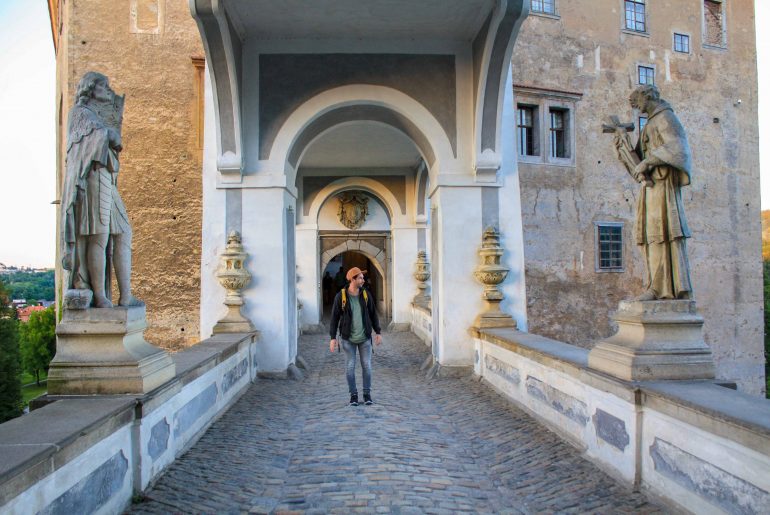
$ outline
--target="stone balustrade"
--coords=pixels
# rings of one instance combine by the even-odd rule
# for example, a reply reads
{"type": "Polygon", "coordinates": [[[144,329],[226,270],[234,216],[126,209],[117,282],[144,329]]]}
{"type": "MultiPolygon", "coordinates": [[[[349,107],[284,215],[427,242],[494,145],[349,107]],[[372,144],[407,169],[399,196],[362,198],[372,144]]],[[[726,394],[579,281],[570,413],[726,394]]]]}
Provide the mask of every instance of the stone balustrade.
{"type": "Polygon", "coordinates": [[[0,425],[0,513],[120,513],[129,505],[135,492],[143,490],[200,437],[210,424],[244,393],[256,375],[256,332],[217,335],[172,356],[176,369],[175,377],[149,393],[140,396],[132,395],[47,397],[47,404],[29,414],[0,425]]]}
{"type": "Polygon", "coordinates": [[[693,513],[763,513],[770,503],[770,401],[745,394],[707,380],[640,382],[627,382],[588,367],[588,350],[513,329],[479,329],[475,334],[475,373],[515,404],[527,411],[552,430],[583,451],[585,456],[613,476],[633,487],[642,489],[671,506],[693,513]]]}

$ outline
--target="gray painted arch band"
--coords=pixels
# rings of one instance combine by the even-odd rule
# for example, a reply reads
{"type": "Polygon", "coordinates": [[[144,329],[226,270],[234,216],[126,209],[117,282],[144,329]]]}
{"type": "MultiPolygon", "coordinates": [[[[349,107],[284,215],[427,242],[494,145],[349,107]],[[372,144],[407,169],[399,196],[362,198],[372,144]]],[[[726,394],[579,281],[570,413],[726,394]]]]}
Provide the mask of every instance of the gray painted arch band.
{"type": "MultiPolygon", "coordinates": [[[[338,180],[347,178],[347,176],[308,176],[302,177],[302,186],[303,196],[302,200],[304,217],[309,215],[311,206],[314,200],[323,189],[330,184],[338,180]]],[[[389,190],[398,201],[401,214],[406,214],[405,190],[406,191],[405,177],[398,175],[390,175],[388,176],[379,175],[375,176],[369,176],[366,178],[376,181],[389,190]]],[[[377,203],[381,205],[384,211],[388,214],[390,224],[390,211],[384,201],[375,194],[371,193],[377,203]]]]}
{"type": "Polygon", "coordinates": [[[436,119],[444,130],[456,157],[457,147],[456,68],[455,55],[396,54],[261,54],[259,58],[259,118],[260,134],[259,153],[260,159],[268,159],[278,131],[291,114],[303,103],[319,94],[337,87],[352,85],[371,85],[388,87],[406,94],[424,106],[436,119]]]}
{"type": "Polygon", "coordinates": [[[288,161],[291,166],[296,169],[299,160],[303,152],[315,138],[328,129],[340,124],[353,121],[370,121],[379,122],[390,126],[403,133],[411,139],[431,168],[435,162],[435,153],[426,136],[408,119],[402,115],[388,108],[375,105],[351,105],[334,109],[322,115],[309,124],[296,138],[289,152],[288,161]]]}

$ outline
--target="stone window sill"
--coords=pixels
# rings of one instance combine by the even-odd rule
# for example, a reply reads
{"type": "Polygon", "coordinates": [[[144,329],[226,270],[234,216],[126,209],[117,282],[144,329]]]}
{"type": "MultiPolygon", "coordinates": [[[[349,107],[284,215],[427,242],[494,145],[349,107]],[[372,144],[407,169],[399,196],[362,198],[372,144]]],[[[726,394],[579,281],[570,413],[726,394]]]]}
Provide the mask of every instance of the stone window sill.
{"type": "Polygon", "coordinates": [[[548,19],[556,20],[560,20],[561,19],[560,15],[541,12],[530,11],[530,15],[548,19]]]}
{"type": "Polygon", "coordinates": [[[643,37],[648,38],[652,37],[651,36],[649,32],[645,32],[635,31],[628,29],[622,29],[621,32],[625,34],[643,37]]]}

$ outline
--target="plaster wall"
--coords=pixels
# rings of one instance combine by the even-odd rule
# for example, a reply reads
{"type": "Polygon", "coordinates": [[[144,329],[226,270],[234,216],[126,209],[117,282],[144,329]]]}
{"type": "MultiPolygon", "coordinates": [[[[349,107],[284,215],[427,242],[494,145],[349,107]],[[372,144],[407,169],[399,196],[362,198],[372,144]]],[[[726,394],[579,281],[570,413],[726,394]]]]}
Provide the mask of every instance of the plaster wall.
{"type": "MultiPolygon", "coordinates": [[[[204,208],[201,213],[202,219],[201,258],[199,267],[201,276],[201,291],[198,305],[200,320],[200,333],[203,338],[210,337],[214,326],[228,311],[224,304],[226,292],[219,283],[215,275],[219,262],[219,257],[226,245],[227,232],[226,225],[226,190],[217,188],[218,173],[216,162],[216,133],[213,96],[209,74],[206,73],[205,89],[204,136],[204,145],[202,169],[202,195],[204,208]]],[[[247,267],[249,261],[247,256],[247,267]]]]}
{"type": "Polygon", "coordinates": [[[317,226],[313,224],[297,225],[295,234],[297,249],[297,272],[300,278],[298,282],[298,297],[303,306],[299,323],[301,328],[315,326],[320,322],[319,314],[322,300],[320,296],[320,276],[323,272],[319,270],[319,250],[317,226]]]}
{"type": "Polygon", "coordinates": [[[624,382],[587,368],[587,350],[545,338],[512,330],[485,330],[474,338],[476,353],[474,372],[490,385],[582,451],[585,456],[630,486],[644,488],[676,509],[694,513],[764,513],[770,499],[767,471],[770,466],[768,439],[770,435],[770,404],[765,400],[704,381],[694,382],[624,382]]]}
{"type": "Polygon", "coordinates": [[[58,183],[63,176],[68,114],[77,84],[85,72],[94,70],[106,74],[117,93],[126,95],[119,186],[133,229],[133,292],[147,304],[148,326],[146,339],[167,349],[178,349],[199,341],[198,301],[200,296],[201,222],[202,204],[201,181],[200,106],[202,87],[191,57],[203,57],[202,43],[186,2],[151,0],[80,0],[61,2],[62,23],[57,54],[58,183]],[[138,21],[132,14],[132,6],[135,12],[144,13],[138,21]],[[146,16],[154,10],[158,16],[146,16]]]}
{"type": "Polygon", "coordinates": [[[479,261],[477,251],[481,244],[482,226],[480,188],[462,187],[439,187],[430,199],[438,215],[431,218],[437,229],[437,241],[433,252],[440,254],[440,265],[433,269],[432,284],[439,286],[433,290],[441,296],[439,308],[435,314],[433,324],[441,329],[432,333],[437,339],[436,358],[442,366],[470,366],[473,362],[473,347],[468,343],[467,332],[482,309],[481,290],[472,273],[479,261]],[[463,206],[463,210],[456,207],[463,206]]]}
{"type": "Polygon", "coordinates": [[[413,276],[413,271],[418,249],[417,229],[413,227],[394,227],[392,231],[392,307],[392,323],[409,324],[411,320],[411,302],[417,292],[416,281],[413,276]]]}
{"type": "Polygon", "coordinates": [[[132,446],[132,424],[127,424],[96,444],[56,471],[43,479],[1,507],[4,513],[34,513],[72,509],[92,510],[99,514],[119,513],[129,507],[133,490],[132,470],[134,466],[134,458],[132,446]],[[89,484],[88,479],[94,472],[102,480],[98,483],[89,484]],[[105,465],[110,468],[101,474],[99,468],[105,465]],[[83,492],[89,485],[95,491],[83,492]]]}
{"type": "Polygon", "coordinates": [[[246,266],[252,276],[252,282],[241,292],[247,301],[241,311],[260,330],[262,343],[257,350],[257,359],[260,372],[283,373],[296,357],[296,348],[292,344],[292,335],[296,338],[296,318],[288,310],[296,310],[295,283],[295,262],[287,260],[288,237],[294,238],[294,226],[287,230],[286,210],[294,207],[294,198],[283,188],[251,188],[242,190],[243,199],[242,228],[244,249],[249,256],[246,266]]]}
{"type": "Polygon", "coordinates": [[[426,346],[430,347],[433,339],[432,332],[432,319],[430,311],[416,306],[412,306],[412,319],[410,327],[410,330],[421,339],[422,339],[426,346]]]}
{"type": "Polygon", "coordinates": [[[120,513],[129,507],[134,493],[143,491],[201,436],[209,426],[243,394],[256,377],[256,334],[219,335],[173,355],[177,375],[148,394],[140,396],[87,396],[79,398],[48,398],[49,403],[25,416],[0,425],[0,448],[5,461],[0,476],[0,513],[120,513]]]}
{"type": "Polygon", "coordinates": [[[762,311],[756,57],[753,6],[750,0],[727,1],[727,48],[704,48],[701,35],[702,0],[648,2],[648,34],[639,35],[622,31],[623,11],[618,0],[558,0],[558,18],[530,15],[523,25],[512,58],[514,84],[583,93],[575,108],[576,165],[571,166],[519,163],[530,331],[586,347],[614,332],[609,316],[617,307],[618,301],[641,294],[645,271],[640,252],[632,241],[638,187],[614,157],[609,136],[601,133],[602,118],[613,113],[638,123],[626,100],[637,79],[637,65],[653,66],[662,97],[671,102],[687,132],[694,159],[692,184],[682,189],[685,210],[693,235],[688,244],[695,298],[705,319],[704,336],[714,353],[718,378],[737,382],[741,390],[757,394],[763,393],[762,311]],[[595,248],[594,223],[599,222],[623,222],[625,269],[623,273],[597,273],[594,268],[595,248]],[[673,52],[673,32],[690,35],[690,54],[673,52]]]}
{"type": "Polygon", "coordinates": [[[770,480],[766,471],[770,468],[770,459],[767,455],[741,445],[732,439],[712,434],[692,425],[652,409],[644,409],[641,449],[641,463],[645,486],[668,499],[685,506],[694,513],[760,513],[766,509],[770,498],[770,480]]]}

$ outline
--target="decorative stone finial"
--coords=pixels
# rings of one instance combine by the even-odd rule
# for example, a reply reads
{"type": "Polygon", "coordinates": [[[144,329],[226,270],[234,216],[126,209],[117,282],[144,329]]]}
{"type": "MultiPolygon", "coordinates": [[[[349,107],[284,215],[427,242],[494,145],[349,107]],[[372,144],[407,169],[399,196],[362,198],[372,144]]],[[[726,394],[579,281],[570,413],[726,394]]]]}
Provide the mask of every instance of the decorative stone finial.
{"type": "Polygon", "coordinates": [[[249,282],[252,275],[245,269],[244,265],[247,255],[243,247],[240,233],[236,231],[231,231],[228,236],[227,245],[220,257],[220,265],[216,273],[217,278],[222,286],[228,291],[224,303],[229,311],[213,328],[213,334],[225,333],[248,332],[254,331],[254,327],[248,319],[241,314],[241,307],[244,303],[241,291],[249,282]]]}
{"type": "Polygon", "coordinates": [[[499,264],[504,251],[499,243],[500,235],[496,228],[488,227],[484,232],[481,248],[478,253],[481,258],[481,264],[474,273],[475,278],[484,285],[484,292],[482,297],[486,305],[484,311],[476,318],[475,327],[481,328],[516,327],[516,322],[512,317],[500,310],[500,303],[505,297],[498,287],[508,275],[509,269],[499,264]]]}
{"type": "Polygon", "coordinates": [[[415,266],[415,270],[413,275],[418,282],[419,293],[413,299],[414,304],[426,308],[430,307],[431,298],[427,291],[428,286],[427,282],[431,276],[430,264],[427,258],[427,252],[423,250],[419,250],[417,260],[415,266]]]}

